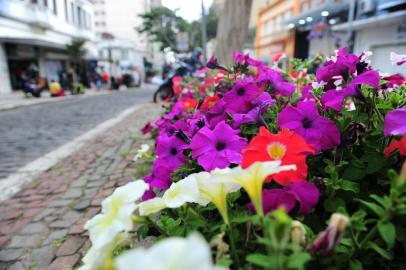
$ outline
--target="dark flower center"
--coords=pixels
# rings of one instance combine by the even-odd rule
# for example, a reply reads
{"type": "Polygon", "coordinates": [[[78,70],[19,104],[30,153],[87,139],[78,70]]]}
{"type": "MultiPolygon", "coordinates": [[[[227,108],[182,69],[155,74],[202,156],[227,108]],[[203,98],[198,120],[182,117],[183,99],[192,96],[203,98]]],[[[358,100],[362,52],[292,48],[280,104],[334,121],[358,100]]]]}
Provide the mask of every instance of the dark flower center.
{"type": "Polygon", "coordinates": [[[199,119],[201,120],[198,120],[196,124],[198,126],[196,127],[203,128],[205,125],[205,123],[203,119],[199,119]]]}
{"type": "Polygon", "coordinates": [[[223,142],[218,142],[216,145],[216,150],[221,151],[225,149],[226,148],[226,144],[223,142]]]}
{"type": "Polygon", "coordinates": [[[240,88],[237,90],[237,93],[239,96],[243,96],[245,93],[245,89],[244,88],[240,88]]]}
{"type": "Polygon", "coordinates": [[[178,150],[175,148],[171,148],[170,151],[171,155],[177,155],[178,154],[178,150]]]}
{"type": "Polygon", "coordinates": [[[303,127],[306,128],[310,128],[312,125],[312,120],[307,118],[304,118],[302,122],[303,127]]]}
{"type": "Polygon", "coordinates": [[[273,83],[274,82],[268,81],[266,85],[266,88],[270,94],[274,94],[276,91],[276,89],[273,83]]]}

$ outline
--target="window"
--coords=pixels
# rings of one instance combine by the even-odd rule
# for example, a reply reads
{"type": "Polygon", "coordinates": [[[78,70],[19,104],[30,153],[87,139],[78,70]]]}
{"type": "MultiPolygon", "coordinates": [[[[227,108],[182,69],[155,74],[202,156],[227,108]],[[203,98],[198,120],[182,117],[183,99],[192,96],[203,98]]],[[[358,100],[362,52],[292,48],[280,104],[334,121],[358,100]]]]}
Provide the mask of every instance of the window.
{"type": "Polygon", "coordinates": [[[56,0],[53,0],[53,11],[56,16],[57,14],[57,4],[56,0]]]}
{"type": "Polygon", "coordinates": [[[71,10],[70,14],[71,14],[70,18],[71,22],[72,22],[74,23],[76,19],[75,18],[75,13],[74,4],[75,3],[71,2],[71,6],[70,10],[71,10]]]}
{"type": "Polygon", "coordinates": [[[67,0],[64,0],[64,4],[65,16],[66,21],[69,22],[69,15],[68,4],[67,0]]]}
{"type": "Polygon", "coordinates": [[[78,6],[77,9],[77,23],[80,27],[82,24],[82,12],[81,7],[78,6]]]}

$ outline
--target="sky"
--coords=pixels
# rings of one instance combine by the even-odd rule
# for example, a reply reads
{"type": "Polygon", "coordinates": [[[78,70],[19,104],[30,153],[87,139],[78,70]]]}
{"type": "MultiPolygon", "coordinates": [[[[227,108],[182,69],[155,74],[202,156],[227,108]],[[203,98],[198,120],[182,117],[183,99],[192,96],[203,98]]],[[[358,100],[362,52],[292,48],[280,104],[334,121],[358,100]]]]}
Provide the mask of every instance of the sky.
{"type": "MultiPolygon", "coordinates": [[[[199,18],[200,18],[201,14],[201,0],[162,0],[162,4],[167,7],[173,10],[178,9],[177,14],[177,15],[182,17],[188,21],[190,22],[199,18]]],[[[206,11],[209,8],[213,1],[211,0],[204,0],[205,7],[206,11]]]]}

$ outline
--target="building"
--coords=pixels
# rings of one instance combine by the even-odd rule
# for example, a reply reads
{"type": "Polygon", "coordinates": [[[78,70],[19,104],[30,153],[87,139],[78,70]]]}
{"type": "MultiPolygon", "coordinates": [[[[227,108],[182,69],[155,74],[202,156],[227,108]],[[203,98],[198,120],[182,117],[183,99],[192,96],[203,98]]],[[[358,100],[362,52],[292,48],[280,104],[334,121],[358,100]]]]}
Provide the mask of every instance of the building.
{"type": "Polygon", "coordinates": [[[406,0],[355,0],[298,0],[298,15],[283,23],[290,28],[291,33],[295,33],[295,47],[294,56],[300,58],[306,58],[321,54],[326,56],[333,54],[335,50],[341,47],[349,47],[350,50],[358,54],[364,51],[370,51],[373,53],[371,60],[374,66],[383,72],[390,73],[400,73],[406,76],[406,71],[404,67],[397,67],[392,65],[389,59],[389,55],[392,51],[403,54],[406,53],[406,0]]]}
{"type": "Polygon", "coordinates": [[[297,10],[296,0],[274,0],[272,1],[266,1],[267,5],[259,9],[256,19],[256,27],[255,50],[257,58],[266,62],[270,62],[274,56],[280,53],[285,53],[290,56],[293,56],[294,52],[294,33],[288,29],[288,26],[283,22],[293,17],[297,10]]]}
{"type": "Polygon", "coordinates": [[[354,52],[358,54],[364,51],[372,51],[371,61],[374,67],[385,73],[399,73],[406,77],[406,67],[402,66],[393,66],[390,61],[389,56],[391,52],[396,52],[402,54],[406,54],[406,1],[392,0],[363,0],[357,2],[354,16],[355,20],[352,22],[344,22],[340,24],[336,24],[331,28],[338,33],[346,33],[349,29],[353,32],[350,37],[352,41],[348,45],[353,47],[354,52]]]}
{"type": "MultiPolygon", "coordinates": [[[[96,0],[92,0],[95,10],[95,29],[100,41],[99,54],[102,58],[101,60],[105,60],[106,50],[115,51],[116,53],[110,54],[111,59],[110,63],[115,63],[113,67],[107,67],[120,73],[123,65],[127,65],[131,62],[129,65],[143,69],[144,58],[153,63],[155,68],[161,68],[163,61],[163,56],[159,51],[159,47],[149,41],[147,35],[138,33],[135,29],[142,24],[142,20],[138,15],[146,12],[152,8],[161,5],[160,0],[96,0]],[[132,59],[122,59],[120,56],[126,57],[126,55],[131,55],[132,59]],[[114,48],[107,47],[114,44],[114,48]]],[[[108,64],[104,61],[104,66],[108,64]]]]}
{"type": "MultiPolygon", "coordinates": [[[[66,66],[68,59],[66,45],[70,43],[73,38],[82,38],[90,42],[94,41],[93,6],[89,1],[85,0],[0,0],[0,92],[10,92],[21,88],[21,76],[29,67],[37,69],[40,76],[49,79],[57,79],[59,74],[66,66]]],[[[87,52],[92,53],[91,47],[89,47],[87,52]]]]}

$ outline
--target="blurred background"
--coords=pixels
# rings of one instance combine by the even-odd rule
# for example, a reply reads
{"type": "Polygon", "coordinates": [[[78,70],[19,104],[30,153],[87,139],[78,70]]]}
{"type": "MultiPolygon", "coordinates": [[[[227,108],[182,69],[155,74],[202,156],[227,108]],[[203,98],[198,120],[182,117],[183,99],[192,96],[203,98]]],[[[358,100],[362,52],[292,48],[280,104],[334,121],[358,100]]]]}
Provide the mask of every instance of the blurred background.
{"type": "Polygon", "coordinates": [[[404,67],[392,65],[389,59],[390,52],[405,53],[406,43],[406,1],[395,0],[203,0],[0,0],[0,93],[9,93],[27,88],[27,82],[48,89],[51,83],[58,83],[60,87],[74,92],[84,88],[111,88],[115,85],[137,86],[144,82],[161,83],[178,59],[185,59],[193,68],[198,62],[202,63],[214,54],[221,63],[231,64],[233,50],[248,52],[254,57],[269,63],[276,56],[283,56],[282,67],[286,68],[290,58],[308,58],[318,55],[327,56],[333,54],[337,48],[347,46],[352,52],[372,51],[371,59],[375,67],[386,73],[399,73],[406,75],[404,67]]]}

